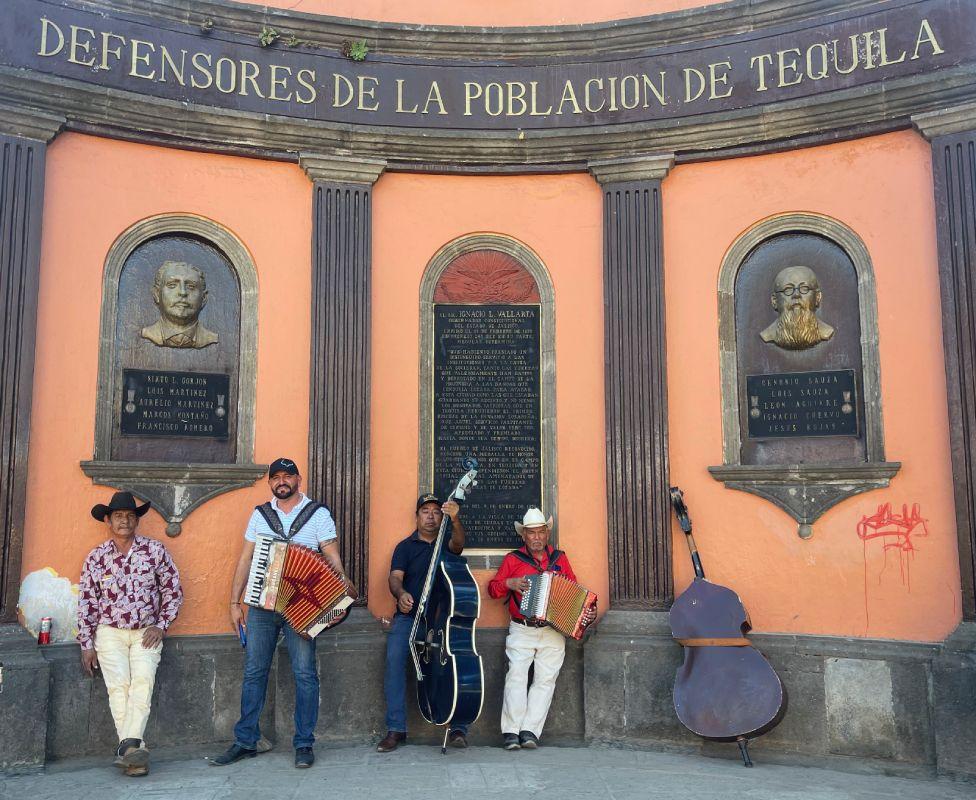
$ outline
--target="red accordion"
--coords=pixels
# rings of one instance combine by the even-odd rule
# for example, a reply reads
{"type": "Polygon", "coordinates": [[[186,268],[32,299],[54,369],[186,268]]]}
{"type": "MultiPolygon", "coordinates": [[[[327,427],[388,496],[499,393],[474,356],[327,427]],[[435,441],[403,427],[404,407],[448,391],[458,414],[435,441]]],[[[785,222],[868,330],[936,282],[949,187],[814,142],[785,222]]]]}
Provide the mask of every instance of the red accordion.
{"type": "Polygon", "coordinates": [[[520,612],[528,619],[542,620],[564,635],[576,639],[580,639],[585,629],[582,619],[587,610],[596,606],[597,595],[576,583],[556,573],[545,572],[527,576],[531,585],[528,591],[524,592],[520,605],[520,612]]]}
{"type": "Polygon", "coordinates": [[[322,631],[339,623],[344,619],[353,600],[347,593],[345,581],[318,551],[259,534],[256,542],[243,601],[250,606],[280,612],[297,633],[312,639],[322,631]]]}

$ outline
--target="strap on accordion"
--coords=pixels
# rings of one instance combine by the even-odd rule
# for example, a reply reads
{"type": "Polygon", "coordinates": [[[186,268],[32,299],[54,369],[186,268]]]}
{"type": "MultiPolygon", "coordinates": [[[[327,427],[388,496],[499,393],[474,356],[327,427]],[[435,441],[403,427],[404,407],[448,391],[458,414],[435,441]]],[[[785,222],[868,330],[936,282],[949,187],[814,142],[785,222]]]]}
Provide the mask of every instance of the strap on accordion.
{"type": "Polygon", "coordinates": [[[270,501],[266,503],[256,506],[255,510],[260,513],[273,532],[280,538],[286,538],[283,529],[280,519],[275,511],[272,507],[270,501]]]}
{"type": "Polygon", "coordinates": [[[538,562],[530,556],[517,549],[508,553],[518,560],[533,567],[540,574],[546,571],[556,572],[560,572],[562,569],[553,569],[557,561],[564,554],[562,550],[554,549],[549,557],[546,570],[540,569],[538,562]]]}
{"type": "Polygon", "coordinates": [[[280,518],[277,513],[269,502],[256,506],[256,510],[260,513],[276,536],[287,541],[294,537],[319,509],[328,507],[315,501],[311,501],[303,507],[291,525],[287,534],[285,534],[280,518]]]}

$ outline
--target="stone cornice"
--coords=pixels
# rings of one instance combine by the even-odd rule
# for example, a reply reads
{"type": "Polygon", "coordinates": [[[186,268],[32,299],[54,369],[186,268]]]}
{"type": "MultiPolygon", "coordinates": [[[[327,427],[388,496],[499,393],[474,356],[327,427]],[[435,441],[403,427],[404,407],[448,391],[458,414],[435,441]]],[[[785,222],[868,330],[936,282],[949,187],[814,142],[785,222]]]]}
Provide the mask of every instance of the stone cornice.
{"type": "Polygon", "coordinates": [[[165,23],[175,23],[201,26],[209,20],[214,38],[225,32],[257,38],[265,26],[275,28],[285,40],[290,33],[314,47],[339,51],[347,40],[366,40],[371,50],[378,54],[427,58],[453,57],[477,60],[608,54],[621,54],[649,48],[729,36],[772,26],[819,19],[829,14],[854,11],[876,5],[878,0],[740,0],[657,15],[580,25],[492,28],[391,23],[324,16],[219,0],[84,0],[83,6],[112,13],[129,12],[165,23]]]}
{"type": "Polygon", "coordinates": [[[976,102],[971,102],[948,108],[914,115],[911,118],[913,124],[925,138],[930,140],[936,137],[976,130],[976,102]]]}
{"type": "Polygon", "coordinates": [[[0,103],[0,134],[42,141],[46,143],[51,141],[60,131],[66,123],[66,117],[53,113],[49,113],[6,104],[0,103]]]}
{"type": "Polygon", "coordinates": [[[669,172],[673,166],[675,158],[673,152],[628,158],[598,160],[590,161],[587,166],[589,170],[600,185],[624,182],[662,180],[669,172]]]}
{"type": "Polygon", "coordinates": [[[879,86],[838,91],[806,99],[720,113],[705,114],[683,120],[563,130],[524,131],[518,137],[509,132],[480,132],[359,126],[240,112],[161,99],[0,66],[0,103],[39,118],[67,117],[67,128],[140,141],[221,152],[243,153],[296,160],[304,152],[343,158],[354,152],[357,158],[384,160],[402,167],[449,166],[453,169],[511,166],[529,172],[536,166],[571,165],[585,172],[587,162],[639,156],[651,152],[704,154],[745,147],[779,147],[783,141],[800,138],[855,136],[868,128],[872,133],[908,127],[912,115],[976,102],[976,66],[967,65],[926,75],[888,81],[879,86]]]}
{"type": "Polygon", "coordinates": [[[386,167],[386,160],[368,159],[325,155],[310,153],[301,153],[299,157],[300,166],[313,182],[329,182],[371,185],[376,182],[386,167]]]}

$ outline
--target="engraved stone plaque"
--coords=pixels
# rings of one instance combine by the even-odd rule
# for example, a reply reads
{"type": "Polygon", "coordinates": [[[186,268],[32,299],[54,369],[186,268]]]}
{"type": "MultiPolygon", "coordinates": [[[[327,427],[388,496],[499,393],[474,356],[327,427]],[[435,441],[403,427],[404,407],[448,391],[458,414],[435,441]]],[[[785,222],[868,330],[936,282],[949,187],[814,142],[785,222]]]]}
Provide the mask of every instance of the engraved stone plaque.
{"type": "MultiPolygon", "coordinates": [[[[825,237],[809,233],[785,233],[765,240],[749,253],[738,272],[735,284],[735,330],[739,380],[740,464],[803,464],[850,461],[861,462],[866,459],[863,419],[862,365],[858,283],[853,263],[843,248],[825,237]],[[805,425],[806,415],[816,413],[812,407],[789,411],[771,407],[776,400],[789,400],[790,386],[752,386],[754,376],[834,374],[842,372],[854,376],[843,391],[851,392],[852,413],[817,430],[805,425]],[[782,418],[772,418],[774,410],[780,410],[782,418]],[[775,398],[772,391],[785,393],[775,398]]],[[[811,391],[811,387],[796,385],[797,390],[811,391]]],[[[799,393],[792,397],[795,404],[802,397],[799,393]]],[[[843,395],[833,399],[843,406],[843,395]]]]}
{"type": "Polygon", "coordinates": [[[178,536],[189,513],[218,494],[251,485],[268,469],[253,462],[253,411],[254,407],[257,279],[253,262],[241,241],[219,224],[195,215],[163,214],[141,220],[120,234],[108,252],[103,274],[96,420],[93,458],[79,464],[94,483],[128,491],[149,501],[166,522],[166,535],[178,536]]]}
{"type": "Polygon", "coordinates": [[[858,436],[858,426],[855,374],[853,370],[785,373],[747,376],[746,382],[749,406],[748,433],[750,438],[818,437],[823,436],[858,436]]]}
{"type": "Polygon", "coordinates": [[[228,436],[228,419],[227,400],[229,396],[230,375],[224,374],[126,369],[123,372],[123,391],[120,427],[122,435],[137,436],[201,437],[224,439],[228,436]]]}
{"type": "Polygon", "coordinates": [[[541,412],[540,407],[540,307],[536,305],[470,305],[434,304],[433,437],[434,468],[433,485],[437,492],[450,491],[459,476],[460,458],[471,453],[481,462],[478,490],[466,501],[463,512],[468,548],[514,548],[522,543],[513,526],[528,506],[542,504],[541,412]]]}
{"type": "Polygon", "coordinates": [[[117,316],[115,324],[116,389],[114,393],[112,458],[121,461],[193,463],[234,463],[236,451],[240,357],[241,295],[236,273],[225,254],[212,243],[190,234],[176,233],[151,238],[138,245],[126,259],[119,279],[117,316]],[[204,393],[191,399],[207,403],[209,411],[183,406],[148,406],[177,396],[164,393],[181,389],[204,393]],[[174,383],[153,384],[148,376],[170,377],[174,383]],[[206,382],[201,388],[190,385],[198,378],[206,382]],[[164,395],[148,393],[163,388],[164,395]],[[218,418],[216,408],[224,409],[218,418]]]}

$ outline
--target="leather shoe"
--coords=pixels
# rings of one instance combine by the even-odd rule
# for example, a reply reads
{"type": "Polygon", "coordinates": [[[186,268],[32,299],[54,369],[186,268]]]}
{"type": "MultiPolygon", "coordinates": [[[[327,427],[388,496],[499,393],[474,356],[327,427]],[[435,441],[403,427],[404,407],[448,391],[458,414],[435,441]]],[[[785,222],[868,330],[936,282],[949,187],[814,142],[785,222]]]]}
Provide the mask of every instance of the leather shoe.
{"type": "Polygon", "coordinates": [[[395,750],[400,744],[406,740],[406,732],[388,731],[385,738],[380,741],[377,746],[377,752],[389,752],[395,750]]]}
{"type": "Polygon", "coordinates": [[[315,760],[314,753],[312,747],[302,747],[296,749],[294,763],[296,768],[308,768],[312,766],[315,760]]]}
{"type": "Polygon", "coordinates": [[[465,734],[460,730],[453,730],[449,732],[448,743],[450,747],[461,749],[467,748],[468,747],[465,734]]]}
{"type": "Polygon", "coordinates": [[[122,740],[119,744],[115,752],[115,757],[112,765],[125,770],[126,766],[123,760],[123,753],[128,747],[126,740],[122,740]]]}
{"type": "Polygon", "coordinates": [[[230,746],[225,752],[213,758],[209,762],[211,766],[222,766],[231,764],[246,758],[254,758],[257,754],[257,750],[245,748],[241,747],[235,743],[230,746]]]}
{"type": "Polygon", "coordinates": [[[522,748],[527,749],[536,749],[539,745],[538,737],[530,731],[524,730],[519,732],[519,741],[522,748]]]}
{"type": "Polygon", "coordinates": [[[140,739],[126,739],[120,746],[122,764],[127,770],[136,767],[143,768],[147,766],[149,761],[149,753],[142,743],[140,739]]]}

